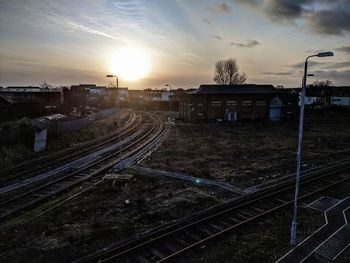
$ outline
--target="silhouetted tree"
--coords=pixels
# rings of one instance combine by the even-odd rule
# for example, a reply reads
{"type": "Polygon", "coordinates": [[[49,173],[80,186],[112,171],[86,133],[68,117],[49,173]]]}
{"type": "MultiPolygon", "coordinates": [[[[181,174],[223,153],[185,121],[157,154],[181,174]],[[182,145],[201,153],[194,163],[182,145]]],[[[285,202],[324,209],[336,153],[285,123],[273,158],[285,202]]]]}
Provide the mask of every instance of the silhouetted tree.
{"type": "Polygon", "coordinates": [[[54,88],[54,86],[46,82],[42,83],[40,85],[41,88],[46,89],[50,89],[54,88]]]}
{"type": "Polygon", "coordinates": [[[333,82],[330,80],[323,80],[319,81],[317,80],[313,82],[312,86],[317,87],[328,87],[333,86],[333,82]]]}
{"type": "Polygon", "coordinates": [[[247,77],[245,73],[240,74],[239,72],[239,68],[235,59],[231,58],[230,58],[226,60],[220,60],[216,62],[215,66],[214,81],[219,84],[226,85],[236,85],[243,84],[246,80],[247,77]]]}
{"type": "Polygon", "coordinates": [[[330,80],[323,80],[319,81],[317,80],[312,83],[314,84],[308,85],[308,87],[309,88],[319,91],[318,92],[321,96],[321,103],[325,104],[326,105],[330,105],[331,103],[331,91],[333,84],[334,83],[330,80]]]}

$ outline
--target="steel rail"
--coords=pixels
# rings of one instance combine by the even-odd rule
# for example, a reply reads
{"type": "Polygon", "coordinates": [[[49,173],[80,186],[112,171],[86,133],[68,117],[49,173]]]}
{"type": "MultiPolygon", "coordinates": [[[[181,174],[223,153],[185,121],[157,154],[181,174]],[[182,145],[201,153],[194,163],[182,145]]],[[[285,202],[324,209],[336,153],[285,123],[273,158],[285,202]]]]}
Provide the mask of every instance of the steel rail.
{"type": "MultiPolygon", "coordinates": [[[[32,165],[30,169],[21,171],[22,175],[18,175],[19,171],[15,172],[13,176],[8,176],[4,175],[0,176],[0,178],[5,178],[0,181],[2,184],[12,182],[18,180],[23,177],[27,177],[37,172],[44,171],[48,169],[52,169],[53,165],[65,164],[79,157],[79,156],[86,155],[93,150],[111,143],[114,142],[119,131],[115,132],[115,131],[107,136],[100,137],[87,142],[82,145],[78,145],[71,148],[69,148],[51,156],[46,160],[38,160],[34,159],[32,165]],[[39,164],[34,164],[39,161],[39,164]]],[[[141,116],[136,116],[120,130],[122,137],[134,130],[140,125],[141,121],[141,116]]],[[[15,169],[20,169],[19,167],[15,169]]]]}
{"type": "MultiPolygon", "coordinates": [[[[4,205],[18,200],[29,195],[37,195],[38,191],[48,189],[46,188],[54,186],[54,184],[62,182],[64,183],[63,187],[53,190],[49,193],[38,197],[33,200],[26,201],[25,203],[15,207],[0,215],[0,222],[23,211],[36,206],[40,204],[49,199],[69,190],[74,187],[88,180],[94,176],[101,173],[106,171],[121,160],[115,160],[115,156],[120,152],[116,151],[106,156],[94,163],[89,164],[88,166],[75,171],[55,180],[50,182],[46,184],[30,190],[1,203],[0,208],[4,205]],[[80,178],[74,180],[73,182],[67,183],[67,179],[79,177],[80,175],[80,178]]],[[[148,136],[152,133],[156,126],[156,119],[153,118],[153,124],[150,130],[149,130],[139,138],[133,141],[128,145],[124,147],[123,151],[131,148],[141,142],[142,144],[139,148],[144,147],[145,143],[142,143],[148,136]]],[[[124,157],[128,157],[132,153],[134,153],[137,149],[132,149],[131,153],[125,154],[124,157]]],[[[150,141],[154,140],[154,136],[148,140],[150,141]]]]}
{"type": "Polygon", "coordinates": [[[112,141],[120,132],[124,132],[129,129],[133,125],[137,125],[138,117],[134,112],[130,112],[129,117],[127,121],[123,127],[121,127],[114,131],[105,134],[96,138],[86,141],[65,149],[51,153],[50,154],[33,159],[20,163],[16,165],[0,171],[0,182],[8,181],[16,178],[16,175],[26,173],[32,173],[45,167],[48,167],[73,157],[78,156],[89,151],[101,146],[106,143],[112,141]]]}
{"type": "MultiPolygon", "coordinates": [[[[159,118],[158,121],[160,121],[160,127],[154,136],[151,138],[146,142],[139,146],[131,152],[124,154],[123,155],[122,159],[124,159],[128,158],[128,163],[124,168],[138,161],[140,157],[141,156],[145,155],[145,152],[149,152],[148,151],[153,149],[155,143],[160,143],[156,140],[161,140],[164,130],[164,124],[159,118]]],[[[40,213],[26,220],[24,223],[27,223],[35,219],[44,215],[68,202],[73,199],[81,195],[90,190],[103,183],[105,181],[102,179],[97,179],[97,182],[93,183],[85,188],[84,187],[78,192],[67,198],[52,206],[51,206],[40,213]]]]}
{"type": "MultiPolygon", "coordinates": [[[[286,207],[293,203],[292,195],[290,200],[283,200],[283,198],[276,198],[281,201],[278,206],[265,208],[254,207],[260,211],[259,213],[250,211],[251,216],[245,214],[246,218],[237,219],[238,216],[225,220],[226,215],[234,212],[238,213],[251,208],[253,204],[270,199],[274,202],[277,195],[283,195],[284,199],[287,197],[286,192],[293,190],[293,181],[289,179],[289,182],[284,182],[248,195],[223,205],[219,205],[213,209],[209,209],[203,212],[185,219],[178,223],[173,224],[154,231],[137,238],[116,245],[105,249],[101,252],[99,252],[76,261],[77,262],[108,262],[132,253],[141,257],[140,261],[151,262],[161,262],[169,259],[211,239],[229,231],[268,214],[279,209],[286,207]],[[177,242],[175,236],[186,236],[186,232],[190,232],[197,227],[197,232],[202,232],[197,237],[203,235],[203,231],[200,226],[202,224],[204,228],[207,222],[218,220],[221,216],[220,222],[213,225],[222,231],[214,231],[211,226],[212,235],[206,236],[197,240],[193,240],[187,245],[181,247],[177,250],[173,248],[174,251],[162,254],[157,247],[163,247],[171,240],[179,246],[179,242],[177,242]],[[150,259],[149,254],[153,254],[150,259]],[[152,260],[153,257],[158,260],[152,260]]],[[[336,174],[349,168],[350,164],[349,160],[343,162],[339,162],[326,168],[324,167],[318,172],[315,170],[302,177],[302,183],[304,186],[319,182],[328,175],[332,174],[336,174]]],[[[340,183],[349,180],[349,177],[338,179],[336,182],[330,183],[326,180],[326,186],[317,187],[313,186],[311,192],[302,193],[300,199],[304,199],[340,183]]],[[[196,232],[192,235],[196,236],[196,232]]]]}

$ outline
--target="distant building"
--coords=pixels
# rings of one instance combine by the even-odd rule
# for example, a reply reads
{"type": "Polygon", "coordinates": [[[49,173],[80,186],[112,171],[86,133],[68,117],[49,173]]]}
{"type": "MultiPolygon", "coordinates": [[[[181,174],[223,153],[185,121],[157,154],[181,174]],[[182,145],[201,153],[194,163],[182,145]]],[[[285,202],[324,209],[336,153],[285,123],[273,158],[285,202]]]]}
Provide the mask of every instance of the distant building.
{"type": "Polygon", "coordinates": [[[43,114],[55,112],[61,104],[61,91],[57,89],[50,89],[37,87],[27,86],[19,86],[15,87],[0,88],[0,120],[5,120],[24,117],[28,117],[37,116],[43,114]]]}
{"type": "Polygon", "coordinates": [[[16,87],[9,87],[0,89],[0,97],[5,100],[12,104],[20,103],[23,104],[34,103],[46,106],[52,105],[59,106],[61,103],[61,91],[57,89],[50,89],[37,87],[27,86],[20,86],[16,87]]]}
{"type": "Polygon", "coordinates": [[[179,100],[180,118],[192,122],[222,119],[220,120],[269,119],[278,120],[289,112],[290,115],[294,114],[297,102],[297,93],[292,94],[286,89],[276,89],[271,85],[265,85],[245,84],[243,85],[202,85],[196,90],[180,96],[179,100]]]}
{"type": "Polygon", "coordinates": [[[144,90],[129,90],[128,93],[128,107],[132,108],[139,109],[143,110],[144,108],[144,90]]]}
{"type": "MultiPolygon", "coordinates": [[[[314,105],[325,106],[338,105],[336,106],[350,107],[350,86],[312,86],[312,85],[306,88],[306,97],[305,104],[313,106],[314,105]]],[[[300,88],[296,89],[300,94],[301,92],[300,88]]]]}
{"type": "Polygon", "coordinates": [[[113,87],[109,87],[106,89],[107,95],[111,96],[115,96],[115,97],[119,96],[121,102],[127,102],[128,100],[129,92],[128,87],[117,87],[119,88],[113,87]]]}
{"type": "Polygon", "coordinates": [[[330,103],[331,105],[335,105],[347,107],[350,107],[350,86],[333,86],[335,87],[330,87],[330,103]]]}
{"type": "Polygon", "coordinates": [[[89,93],[89,87],[85,85],[81,84],[79,85],[73,85],[69,88],[65,88],[63,89],[63,93],[64,101],[65,105],[86,105],[87,97],[89,93]]]}
{"type": "Polygon", "coordinates": [[[98,86],[94,85],[86,88],[88,89],[90,95],[105,96],[107,93],[107,87],[105,86],[98,86]]]}

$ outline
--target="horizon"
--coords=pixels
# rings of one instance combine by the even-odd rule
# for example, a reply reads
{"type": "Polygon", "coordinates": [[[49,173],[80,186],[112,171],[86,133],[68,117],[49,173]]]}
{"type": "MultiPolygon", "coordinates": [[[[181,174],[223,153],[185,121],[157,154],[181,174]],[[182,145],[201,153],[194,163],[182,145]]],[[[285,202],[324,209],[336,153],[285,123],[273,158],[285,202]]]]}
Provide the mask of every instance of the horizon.
{"type": "Polygon", "coordinates": [[[197,88],[202,84],[213,84],[215,62],[222,59],[232,58],[236,59],[241,72],[245,72],[248,77],[246,83],[280,85],[289,88],[300,86],[303,68],[303,62],[307,56],[322,51],[334,51],[336,56],[329,58],[316,58],[310,61],[309,71],[316,76],[309,79],[309,83],[318,80],[331,80],[335,86],[348,86],[350,82],[350,29],[347,22],[350,18],[350,1],[340,0],[330,3],[322,0],[300,1],[291,3],[276,1],[235,0],[225,1],[156,1],[148,2],[141,0],[123,1],[119,0],[89,1],[36,1],[16,2],[0,1],[0,44],[0,87],[37,85],[45,82],[54,86],[74,85],[84,83],[94,83],[108,86],[113,80],[105,78],[106,74],[117,74],[119,78],[119,85],[132,89],[163,88],[168,82],[175,89],[197,88]]]}

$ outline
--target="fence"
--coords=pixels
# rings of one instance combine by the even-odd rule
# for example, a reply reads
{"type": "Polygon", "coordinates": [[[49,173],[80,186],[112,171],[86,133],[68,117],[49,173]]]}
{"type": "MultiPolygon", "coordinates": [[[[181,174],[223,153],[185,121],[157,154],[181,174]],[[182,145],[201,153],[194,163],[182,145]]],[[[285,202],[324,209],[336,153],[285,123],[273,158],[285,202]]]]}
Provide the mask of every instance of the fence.
{"type": "Polygon", "coordinates": [[[95,121],[105,118],[116,113],[116,108],[111,108],[91,114],[87,117],[75,120],[66,121],[62,121],[57,123],[57,129],[61,131],[75,131],[81,129],[85,127],[92,122],[95,121]]]}

